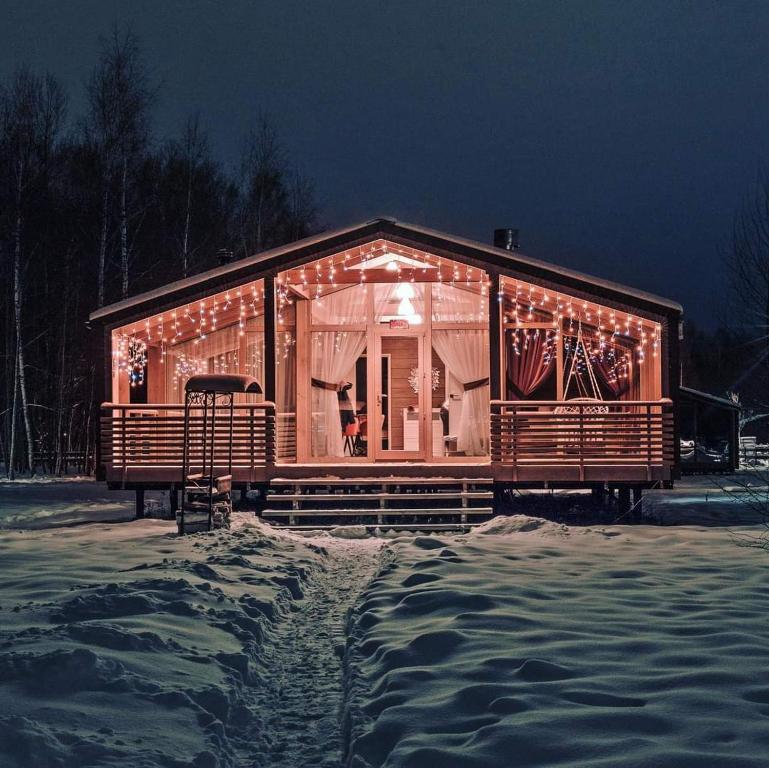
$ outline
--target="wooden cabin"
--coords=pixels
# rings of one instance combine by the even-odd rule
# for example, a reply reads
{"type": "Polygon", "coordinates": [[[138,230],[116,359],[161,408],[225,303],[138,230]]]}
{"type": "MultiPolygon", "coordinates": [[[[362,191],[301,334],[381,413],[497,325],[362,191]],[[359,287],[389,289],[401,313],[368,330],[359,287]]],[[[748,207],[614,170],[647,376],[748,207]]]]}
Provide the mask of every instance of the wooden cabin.
{"type": "Polygon", "coordinates": [[[682,309],[676,302],[525,256],[511,247],[498,247],[383,218],[325,233],[227,264],[95,311],[90,322],[103,330],[104,390],[98,472],[111,488],[168,489],[180,484],[185,380],[198,373],[238,373],[253,376],[263,385],[263,399],[238,396],[233,443],[235,488],[262,488],[302,513],[302,499],[313,487],[333,506],[335,493],[378,483],[380,507],[409,509],[409,493],[454,487],[456,508],[489,510],[487,499],[499,487],[610,487],[639,489],[670,481],[677,475],[678,455],[675,409],[679,386],[679,339],[682,309]]]}

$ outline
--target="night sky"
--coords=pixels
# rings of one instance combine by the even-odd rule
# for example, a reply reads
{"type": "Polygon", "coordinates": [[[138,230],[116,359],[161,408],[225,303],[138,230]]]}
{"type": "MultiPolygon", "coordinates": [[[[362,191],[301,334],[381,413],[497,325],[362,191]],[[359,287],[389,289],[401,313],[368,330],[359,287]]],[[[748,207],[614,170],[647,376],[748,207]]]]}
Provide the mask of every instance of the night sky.
{"type": "Polygon", "coordinates": [[[383,214],[488,242],[495,226],[520,226],[522,250],[532,255],[681,300],[689,317],[708,324],[723,317],[724,274],[721,251],[727,246],[734,212],[750,193],[769,155],[769,2],[659,2],[359,2],[108,2],[104,0],[0,0],[0,77],[6,78],[20,62],[56,73],[69,89],[73,116],[83,108],[83,85],[99,51],[98,37],[115,23],[128,24],[141,40],[153,79],[160,84],[155,127],[158,136],[177,134],[188,115],[199,107],[218,157],[234,168],[242,138],[260,111],[270,114],[296,164],[315,181],[325,226],[341,226],[383,214]]]}

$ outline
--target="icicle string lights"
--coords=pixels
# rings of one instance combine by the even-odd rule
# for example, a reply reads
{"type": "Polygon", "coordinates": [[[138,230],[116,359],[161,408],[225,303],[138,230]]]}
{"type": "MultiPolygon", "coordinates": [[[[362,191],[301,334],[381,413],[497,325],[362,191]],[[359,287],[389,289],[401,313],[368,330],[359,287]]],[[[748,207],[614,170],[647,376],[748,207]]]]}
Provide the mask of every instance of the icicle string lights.
{"type": "Polygon", "coordinates": [[[113,352],[113,365],[116,370],[121,372],[126,376],[131,387],[138,387],[144,385],[147,361],[147,343],[136,337],[119,334],[113,352]]]}
{"type": "MultiPolygon", "coordinates": [[[[503,306],[504,320],[507,325],[519,328],[534,326],[549,327],[555,331],[554,341],[558,341],[561,334],[575,336],[581,323],[591,341],[591,357],[604,362],[610,350],[621,349],[623,358],[628,365],[631,361],[643,363],[650,348],[653,359],[658,356],[661,342],[661,330],[658,324],[635,315],[599,305],[525,282],[502,278],[498,297],[503,306]]],[[[625,377],[620,366],[617,377],[625,377]]]]}
{"type": "MultiPolygon", "coordinates": [[[[423,321],[415,310],[408,289],[416,282],[433,285],[433,322],[485,322],[488,317],[489,278],[483,270],[389,241],[379,240],[368,245],[355,247],[281,273],[275,280],[277,331],[286,331],[277,356],[285,359],[294,343],[290,310],[299,295],[322,302],[325,295],[342,287],[359,284],[365,293],[370,270],[389,270],[398,288],[400,314],[416,324],[423,321]]],[[[658,357],[661,344],[659,325],[632,314],[602,306],[524,281],[503,277],[497,295],[506,323],[518,328],[534,325],[549,326],[554,333],[547,334],[547,349],[555,348],[563,336],[574,335],[579,322],[590,328],[591,355],[614,366],[620,348],[625,364],[658,357]]],[[[182,306],[120,329],[116,335],[143,342],[145,359],[147,345],[160,346],[160,362],[164,363],[169,350],[184,342],[202,343],[212,331],[235,325],[240,336],[245,335],[247,321],[264,313],[264,281],[258,280],[182,306]]],[[[121,357],[123,366],[127,366],[128,350],[125,341],[122,352],[116,347],[116,357],[121,357]]],[[[144,380],[137,363],[136,386],[144,380]]],[[[618,362],[616,375],[622,378],[624,369],[618,362]]]]}

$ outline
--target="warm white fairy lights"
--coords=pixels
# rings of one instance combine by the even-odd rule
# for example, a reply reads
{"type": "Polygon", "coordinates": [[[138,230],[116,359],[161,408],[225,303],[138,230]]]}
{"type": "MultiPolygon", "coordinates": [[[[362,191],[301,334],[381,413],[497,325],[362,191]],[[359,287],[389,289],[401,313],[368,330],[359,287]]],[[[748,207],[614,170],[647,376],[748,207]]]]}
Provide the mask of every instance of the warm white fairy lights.
{"type": "MultiPolygon", "coordinates": [[[[289,360],[295,347],[295,310],[297,299],[314,299],[320,305],[330,293],[357,284],[362,294],[361,307],[365,307],[369,284],[395,284],[393,309],[383,317],[402,319],[415,326],[425,322],[419,310],[424,289],[432,292],[432,322],[481,323],[488,322],[491,284],[488,274],[479,268],[385,240],[377,240],[282,272],[275,278],[276,363],[289,360]]],[[[523,280],[502,277],[496,297],[507,329],[514,329],[513,353],[520,354],[535,339],[542,352],[542,365],[548,365],[559,349],[564,358],[577,355],[577,371],[589,363],[602,365],[612,384],[631,376],[632,367],[661,356],[661,325],[629,311],[604,306],[523,280]],[[587,360],[573,342],[581,328],[587,360]]],[[[236,336],[245,337],[252,321],[264,314],[264,280],[257,280],[195,300],[121,328],[115,333],[114,365],[128,377],[132,386],[141,386],[145,380],[149,348],[159,348],[158,362],[175,366],[177,378],[205,370],[230,372],[240,367],[255,369],[263,364],[263,346],[252,354],[250,341],[235,355],[204,354],[212,348],[205,341],[211,334],[231,327],[236,336]]]]}
{"type": "Polygon", "coordinates": [[[624,378],[631,363],[644,364],[649,348],[654,359],[658,356],[661,342],[660,324],[642,318],[637,315],[601,306],[583,299],[579,299],[557,292],[553,295],[544,288],[527,282],[503,278],[500,288],[499,297],[503,304],[504,320],[507,326],[518,328],[552,327],[556,331],[554,342],[563,334],[565,351],[569,337],[574,339],[581,327],[587,343],[590,357],[603,363],[609,363],[611,372],[616,369],[617,378],[624,378]]]}
{"type": "Polygon", "coordinates": [[[141,339],[123,334],[118,334],[112,351],[113,359],[113,366],[116,372],[121,372],[126,376],[131,387],[139,387],[144,385],[147,361],[147,344],[141,339]]]}

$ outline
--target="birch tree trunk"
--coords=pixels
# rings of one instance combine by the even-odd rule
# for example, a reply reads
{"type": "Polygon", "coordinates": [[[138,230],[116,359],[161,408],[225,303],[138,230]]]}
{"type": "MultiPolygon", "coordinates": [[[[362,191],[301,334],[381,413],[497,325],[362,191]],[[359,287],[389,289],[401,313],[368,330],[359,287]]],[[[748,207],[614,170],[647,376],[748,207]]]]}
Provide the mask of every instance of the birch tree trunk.
{"type": "Polygon", "coordinates": [[[97,307],[102,307],[105,302],[105,278],[108,224],[109,192],[108,182],[105,178],[105,186],[102,199],[101,222],[97,283],[97,307]]]}
{"type": "Polygon", "coordinates": [[[16,427],[17,415],[18,377],[17,373],[18,367],[18,356],[14,353],[13,380],[13,394],[11,399],[10,438],[6,471],[7,476],[9,480],[15,480],[16,427]]]}
{"type": "MultiPolygon", "coordinates": [[[[62,329],[59,353],[59,369],[57,399],[57,410],[55,436],[55,464],[54,471],[56,475],[62,475],[62,469],[66,470],[66,465],[62,454],[67,451],[63,438],[65,406],[65,391],[67,351],[68,292],[65,291],[62,324],[62,329]]],[[[70,402],[70,414],[73,409],[70,402]]],[[[71,427],[69,433],[71,434],[71,427]]]]}
{"type": "Polygon", "coordinates": [[[121,256],[122,292],[122,298],[126,298],[128,294],[129,282],[128,234],[127,229],[127,191],[128,159],[124,153],[122,160],[121,187],[120,222],[121,256]]]}
{"type": "Polygon", "coordinates": [[[16,331],[16,356],[17,360],[16,375],[18,383],[18,390],[21,397],[21,405],[27,443],[27,457],[30,474],[34,475],[35,471],[33,456],[34,447],[29,412],[24,361],[22,324],[21,251],[22,216],[21,207],[24,172],[23,162],[18,162],[17,167],[17,205],[14,238],[13,291],[14,316],[16,331]]]}
{"type": "Polygon", "coordinates": [[[186,278],[188,271],[189,247],[189,236],[191,221],[192,189],[192,179],[193,175],[192,162],[188,161],[187,189],[186,200],[186,205],[185,222],[183,234],[182,265],[182,276],[186,278]]]}

